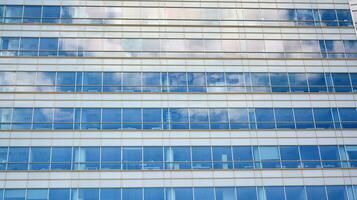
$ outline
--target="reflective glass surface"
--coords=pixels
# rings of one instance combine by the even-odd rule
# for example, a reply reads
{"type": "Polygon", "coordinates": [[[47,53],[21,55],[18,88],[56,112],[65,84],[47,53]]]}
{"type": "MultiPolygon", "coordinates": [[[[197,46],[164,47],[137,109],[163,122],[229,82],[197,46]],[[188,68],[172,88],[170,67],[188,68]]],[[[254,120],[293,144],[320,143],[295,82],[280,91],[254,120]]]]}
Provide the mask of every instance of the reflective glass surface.
{"type": "Polygon", "coordinates": [[[138,146],[134,146],[118,147],[114,146],[96,147],[0,147],[0,170],[29,170],[33,171],[60,170],[185,170],[189,169],[200,170],[209,170],[213,169],[224,170],[245,170],[250,169],[297,168],[357,168],[357,146],[311,146],[303,145],[301,146],[191,146],[166,146],[162,147],[138,146]]]}

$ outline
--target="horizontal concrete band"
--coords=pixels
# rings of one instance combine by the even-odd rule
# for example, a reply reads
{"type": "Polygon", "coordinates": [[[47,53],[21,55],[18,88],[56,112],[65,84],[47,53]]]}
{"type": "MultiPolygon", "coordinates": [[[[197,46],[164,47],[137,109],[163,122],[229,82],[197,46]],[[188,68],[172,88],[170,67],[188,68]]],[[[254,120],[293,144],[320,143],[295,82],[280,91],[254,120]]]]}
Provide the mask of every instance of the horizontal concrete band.
{"type": "Polygon", "coordinates": [[[7,188],[33,188],[84,187],[178,187],[235,186],[294,185],[352,185],[357,184],[357,170],[347,169],[343,170],[272,170],[238,171],[184,171],[180,172],[174,171],[141,172],[137,171],[129,172],[100,172],[96,171],[90,172],[6,172],[0,173],[0,187],[7,188]]]}
{"type": "Polygon", "coordinates": [[[134,130],[132,131],[43,131],[0,131],[0,146],[92,146],[181,146],[198,146],[202,145],[215,146],[238,145],[244,146],[251,145],[355,145],[357,142],[357,137],[356,130],[286,130],[274,131],[270,130],[248,131],[176,131],[147,131],[149,130],[141,131],[134,130]]]}

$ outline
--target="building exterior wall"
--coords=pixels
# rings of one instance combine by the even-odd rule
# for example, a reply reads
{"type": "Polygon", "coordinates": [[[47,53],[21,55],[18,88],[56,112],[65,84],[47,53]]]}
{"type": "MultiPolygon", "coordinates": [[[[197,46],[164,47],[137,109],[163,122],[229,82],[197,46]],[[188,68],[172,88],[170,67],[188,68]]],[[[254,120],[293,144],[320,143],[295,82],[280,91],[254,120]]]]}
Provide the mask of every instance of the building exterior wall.
{"type": "MultiPolygon", "coordinates": [[[[4,191],[0,199],[9,200],[11,195],[7,196],[7,191],[26,189],[29,195],[33,189],[45,189],[72,188],[72,194],[77,194],[75,189],[91,188],[95,190],[99,188],[166,188],[165,200],[181,200],[173,198],[168,188],[186,188],[255,187],[260,200],[274,200],[275,193],[268,192],[270,186],[303,186],[307,187],[320,186],[326,188],[326,200],[337,200],[330,187],[344,186],[346,196],[340,195],[341,200],[357,200],[357,194],[357,135],[357,104],[356,29],[347,21],[302,21],[293,23],[287,10],[316,10],[321,13],[331,9],[352,11],[357,7],[353,1],[341,0],[312,0],[266,1],[260,0],[222,1],[165,1],[59,0],[26,1],[22,0],[0,0],[0,5],[74,6],[97,7],[89,12],[77,11],[72,15],[77,21],[65,17],[58,21],[40,21],[23,23],[25,17],[3,17],[0,26],[2,42],[0,61],[0,136],[0,148],[26,147],[128,147],[207,146],[211,147],[244,146],[342,146],[353,146],[350,154],[338,152],[340,158],[334,167],[323,167],[324,159],[319,160],[319,167],[295,167],[291,168],[275,167],[238,169],[233,167],[226,169],[212,167],[200,169],[134,169],[32,170],[1,170],[1,166],[11,163],[9,152],[0,156],[0,190],[4,191]],[[34,129],[35,115],[31,114],[30,127],[23,121],[16,121],[14,113],[10,120],[5,112],[6,108],[193,108],[245,109],[250,108],[330,108],[332,120],[321,121],[321,127],[297,128],[297,115],[294,115],[294,128],[278,128],[277,114],[266,124],[275,124],[270,128],[163,128],[155,129],[137,128],[100,130],[95,128],[73,128],[65,130],[50,128],[34,129]],[[245,91],[228,91],[229,86],[238,88],[239,84],[225,85],[222,92],[213,87],[222,87],[222,82],[215,85],[204,85],[213,90],[200,91],[201,85],[194,91],[179,92],[163,91],[135,91],[131,88],[126,91],[102,92],[103,88],[86,91],[85,86],[77,92],[69,92],[39,89],[43,85],[54,87],[54,83],[46,79],[39,86],[30,81],[32,74],[12,80],[10,75],[1,72],[200,72],[208,74],[212,72],[239,73],[296,73],[312,75],[324,73],[325,85],[311,87],[305,91],[292,91],[293,86],[289,86],[289,91],[275,92],[262,83],[262,87],[245,84],[245,91]],[[55,50],[45,48],[43,56],[40,44],[36,47],[23,47],[24,43],[15,48],[9,46],[5,38],[27,38],[63,38],[73,38],[65,43],[60,39],[55,50]],[[338,82],[332,74],[348,74],[350,78],[348,85],[338,82]],[[270,10],[257,17],[255,12],[250,13],[241,9],[252,11],[262,9],[281,10],[285,13],[280,15],[270,10]],[[83,16],[101,19],[107,17],[108,21],[99,23],[94,20],[78,19],[83,16]],[[345,119],[337,109],[348,108],[352,111],[345,119]],[[306,45],[299,48],[292,44],[304,45],[306,41],[314,43],[310,49],[306,45]],[[114,13],[108,14],[102,7],[117,8],[114,13]],[[75,44],[75,38],[83,39],[81,44],[75,44]],[[279,20],[265,20],[271,15],[279,20]],[[149,42],[137,44],[138,38],[149,42]],[[191,39],[198,43],[188,43],[191,39]],[[262,20],[249,21],[249,18],[262,20]],[[200,21],[200,16],[207,19],[200,21]]],[[[190,112],[190,125],[195,124],[194,115],[202,121],[202,115],[190,112]]],[[[220,115],[217,124],[234,124],[220,115]]],[[[232,200],[236,197],[222,195],[214,199],[232,200]]],[[[56,122],[53,118],[46,116],[43,124],[56,122]]],[[[71,198],[85,200],[91,198],[78,195],[71,198]]],[[[284,193],[286,200],[292,199],[285,188],[284,193]]],[[[162,112],[162,122],[170,117],[162,112]]],[[[315,199],[306,192],[306,200],[315,199]]],[[[169,87],[167,83],[161,83],[160,87],[169,87]]],[[[318,122],[316,111],[313,121],[318,122]]],[[[84,122],[83,113],[78,120],[84,122]]],[[[122,195],[122,199],[135,200],[122,195]]],[[[207,115],[212,122],[213,115],[207,115]]],[[[52,199],[51,194],[44,199],[52,199]]],[[[259,124],[259,119],[253,119],[259,124]]]]}

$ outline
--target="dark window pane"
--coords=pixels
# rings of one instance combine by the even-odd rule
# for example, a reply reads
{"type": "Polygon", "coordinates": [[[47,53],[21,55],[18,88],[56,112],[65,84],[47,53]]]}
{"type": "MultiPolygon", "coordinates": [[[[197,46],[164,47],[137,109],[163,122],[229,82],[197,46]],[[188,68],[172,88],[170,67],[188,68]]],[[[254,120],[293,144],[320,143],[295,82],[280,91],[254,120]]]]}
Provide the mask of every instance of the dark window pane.
{"type": "Polygon", "coordinates": [[[142,200],[142,191],[143,193],[142,189],[130,188],[126,188],[122,189],[122,200],[142,200]]]}
{"type": "Polygon", "coordinates": [[[99,189],[94,189],[94,188],[92,189],[78,189],[78,199],[83,200],[99,200],[99,189]]]}
{"type": "Polygon", "coordinates": [[[48,199],[47,195],[48,197],[48,190],[46,189],[29,189],[31,190],[27,190],[27,198],[25,199],[30,200],[46,200],[48,199]]]}
{"type": "Polygon", "coordinates": [[[328,199],[332,200],[333,199],[344,200],[348,200],[348,199],[346,191],[345,186],[328,186],[326,187],[327,191],[328,199]]]}
{"type": "Polygon", "coordinates": [[[70,189],[50,189],[49,192],[49,200],[70,200],[70,189]]]}
{"type": "Polygon", "coordinates": [[[43,6],[43,18],[60,18],[60,6],[43,6]]]}
{"type": "Polygon", "coordinates": [[[304,187],[295,186],[293,187],[285,187],[286,197],[287,200],[306,200],[305,194],[305,190],[304,187]]]}
{"type": "Polygon", "coordinates": [[[211,148],[209,147],[192,147],[192,157],[193,167],[196,169],[208,169],[212,168],[212,162],[211,164],[212,159],[211,148]]]}
{"type": "Polygon", "coordinates": [[[144,188],[144,200],[164,200],[164,188],[144,188]]]}
{"type": "Polygon", "coordinates": [[[266,199],[269,200],[285,200],[284,189],[283,187],[265,187],[266,199]]]}
{"type": "Polygon", "coordinates": [[[121,200],[121,189],[117,188],[102,188],[100,191],[100,199],[103,200],[121,200]]]}
{"type": "Polygon", "coordinates": [[[257,198],[256,187],[238,187],[237,190],[237,200],[257,200],[257,198]]]}
{"type": "Polygon", "coordinates": [[[214,168],[217,169],[231,169],[232,167],[232,154],[231,147],[213,147],[212,150],[213,150],[213,154],[214,168]]]}
{"type": "Polygon", "coordinates": [[[215,191],[216,200],[236,200],[235,193],[235,188],[227,187],[223,188],[216,188],[215,191]]]}
{"type": "Polygon", "coordinates": [[[8,189],[6,190],[5,191],[4,200],[25,200],[25,198],[26,190],[24,189],[8,189]]]}
{"type": "Polygon", "coordinates": [[[325,188],[321,186],[310,186],[306,187],[306,189],[308,200],[327,200],[326,195],[325,188]]]}
{"type": "Polygon", "coordinates": [[[193,192],[192,188],[167,188],[166,191],[166,200],[193,200],[193,192]]]}
{"type": "Polygon", "coordinates": [[[197,200],[213,200],[215,199],[214,195],[214,191],[213,188],[194,188],[194,199],[197,200]]]}

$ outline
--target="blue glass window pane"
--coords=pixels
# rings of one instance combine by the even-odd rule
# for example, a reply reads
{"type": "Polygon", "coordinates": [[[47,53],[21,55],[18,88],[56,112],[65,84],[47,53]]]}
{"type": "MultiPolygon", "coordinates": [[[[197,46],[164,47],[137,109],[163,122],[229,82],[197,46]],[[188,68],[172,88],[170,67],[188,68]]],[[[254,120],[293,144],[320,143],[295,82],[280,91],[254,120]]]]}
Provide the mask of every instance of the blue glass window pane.
{"type": "Polygon", "coordinates": [[[208,129],[209,125],[208,116],[208,109],[189,109],[190,117],[190,128],[193,129],[208,129]]]}
{"type": "MultiPolygon", "coordinates": [[[[280,168],[280,163],[279,159],[280,159],[278,148],[276,147],[264,146],[266,147],[260,147],[260,160],[262,161],[261,164],[263,168],[280,168]]],[[[258,160],[258,158],[254,158],[257,160],[258,160]]]]}
{"type": "Polygon", "coordinates": [[[19,48],[20,43],[20,39],[17,37],[2,37],[2,50],[18,50],[19,48]]]}
{"type": "Polygon", "coordinates": [[[61,9],[60,6],[43,6],[43,12],[42,17],[45,18],[60,18],[60,13],[61,9]]]}
{"type": "Polygon", "coordinates": [[[121,148],[119,147],[102,147],[101,150],[101,161],[104,162],[120,162],[121,160],[121,148]]]}
{"type": "Polygon", "coordinates": [[[121,116],[122,112],[121,109],[111,108],[103,108],[102,111],[102,128],[105,129],[121,129],[121,116]]]}
{"type": "Polygon", "coordinates": [[[7,157],[8,153],[8,148],[6,147],[1,147],[0,150],[0,170],[5,170],[6,168],[6,164],[8,161],[7,157]]]}
{"type": "Polygon", "coordinates": [[[127,147],[123,148],[123,164],[124,169],[141,169],[142,153],[142,148],[140,147],[127,147]]]}
{"type": "Polygon", "coordinates": [[[22,189],[8,189],[6,190],[5,191],[4,200],[25,200],[25,198],[26,190],[24,189],[20,190],[22,189]]]}
{"type": "Polygon", "coordinates": [[[164,188],[144,188],[144,200],[164,200],[164,188]]]}
{"type": "Polygon", "coordinates": [[[237,200],[257,200],[257,198],[256,187],[238,187],[237,190],[237,200]]]}
{"type": "Polygon", "coordinates": [[[153,73],[145,72],[147,73],[142,73],[142,78],[143,92],[161,92],[161,73],[157,72],[151,72],[153,73]]]}
{"type": "Polygon", "coordinates": [[[49,192],[49,200],[70,200],[70,189],[50,189],[49,192]]]}
{"type": "Polygon", "coordinates": [[[299,129],[306,128],[314,128],[314,122],[313,118],[312,109],[308,108],[295,108],[294,111],[295,119],[296,123],[296,127],[299,129]]]}
{"type": "Polygon", "coordinates": [[[336,15],[335,10],[329,9],[322,9],[324,10],[319,10],[321,20],[326,22],[322,23],[327,26],[337,26],[337,23],[335,21],[337,20],[337,16],[336,15]]]}
{"type": "Polygon", "coordinates": [[[217,169],[232,169],[232,154],[231,147],[212,147],[213,153],[214,168],[217,169]]]}
{"type": "Polygon", "coordinates": [[[142,121],[142,109],[136,108],[126,108],[128,109],[123,109],[123,120],[124,124],[125,122],[132,123],[141,123],[142,121]]]}
{"type": "Polygon", "coordinates": [[[322,73],[310,73],[306,75],[309,83],[310,92],[325,92],[327,91],[326,84],[325,75],[322,73]]]}
{"type": "Polygon", "coordinates": [[[48,199],[47,195],[48,197],[48,190],[46,189],[29,189],[31,190],[27,190],[27,200],[46,200],[48,199]]]}
{"type": "Polygon", "coordinates": [[[165,162],[167,162],[167,164],[166,168],[169,169],[190,169],[191,167],[191,154],[190,147],[166,147],[165,150],[165,162]]]}
{"type": "Polygon", "coordinates": [[[10,147],[9,150],[9,159],[8,157],[9,162],[21,162],[26,163],[28,162],[29,154],[29,148],[23,147],[10,147]]]}
{"type": "Polygon", "coordinates": [[[104,84],[103,91],[106,92],[121,92],[122,90],[122,73],[118,72],[114,73],[115,72],[104,72],[103,75],[103,86],[104,84]]]}
{"type": "Polygon", "coordinates": [[[285,187],[286,197],[287,200],[306,200],[305,191],[304,187],[294,186],[292,187],[285,187]]]}
{"type": "Polygon", "coordinates": [[[100,148],[98,147],[80,147],[79,150],[78,154],[77,151],[75,153],[74,151],[75,161],[80,162],[99,162],[100,160],[100,148]]]}
{"type": "Polygon", "coordinates": [[[267,73],[251,73],[251,80],[253,88],[255,86],[270,86],[271,84],[270,85],[269,74],[267,73]]]}
{"type": "Polygon", "coordinates": [[[289,86],[288,77],[287,73],[270,73],[270,76],[272,88],[272,92],[289,92],[289,86]]]}
{"type": "Polygon", "coordinates": [[[70,147],[53,147],[52,150],[52,154],[51,159],[52,157],[52,162],[71,162],[72,158],[72,148],[70,147]]]}
{"type": "Polygon", "coordinates": [[[235,188],[226,187],[224,188],[216,188],[215,191],[216,200],[236,200],[235,193],[235,188]]]}
{"type": "Polygon", "coordinates": [[[229,109],[229,114],[230,124],[232,129],[247,128],[249,128],[249,120],[248,113],[247,109],[243,109],[245,108],[241,109],[229,109]]]}
{"type": "Polygon", "coordinates": [[[111,188],[102,188],[100,191],[100,199],[103,200],[121,200],[121,189],[111,188]]]}
{"type": "Polygon", "coordinates": [[[72,148],[70,147],[54,147],[52,148],[51,163],[51,169],[54,170],[69,170],[71,169],[72,155],[72,148]]]}
{"type": "Polygon", "coordinates": [[[321,159],[324,160],[340,160],[340,158],[338,148],[337,146],[320,146],[319,149],[320,147],[321,159]]]}
{"type": "Polygon", "coordinates": [[[101,117],[101,109],[91,108],[82,108],[82,112],[81,121],[82,122],[81,127],[83,129],[100,129],[101,117]]]}
{"type": "Polygon", "coordinates": [[[356,128],[357,126],[357,110],[354,108],[339,108],[340,117],[342,122],[342,127],[345,128],[356,128]]]}
{"type": "Polygon", "coordinates": [[[55,108],[54,113],[54,129],[73,129],[74,116],[75,110],[72,108],[55,108]]]}
{"type": "Polygon", "coordinates": [[[211,148],[209,147],[192,147],[192,156],[193,168],[198,169],[208,169],[212,168],[212,162],[211,164],[212,159],[211,148]]]}
{"type": "Polygon", "coordinates": [[[250,146],[245,146],[247,147],[233,147],[233,156],[235,161],[252,161],[253,159],[252,154],[252,150],[250,146]]]}
{"type": "Polygon", "coordinates": [[[331,110],[330,108],[315,108],[313,109],[316,126],[318,128],[332,128],[334,127],[333,122],[331,110]]]}
{"type": "Polygon", "coordinates": [[[32,51],[38,51],[39,38],[30,38],[22,37],[21,40],[20,48],[21,50],[32,51]]]}
{"type": "Polygon", "coordinates": [[[187,90],[187,78],[186,73],[168,73],[168,77],[169,89],[170,92],[186,92],[187,90]]]}
{"type": "Polygon", "coordinates": [[[14,108],[13,111],[13,120],[12,118],[13,123],[31,123],[32,121],[32,113],[33,109],[31,108],[14,108]]]}
{"type": "Polygon", "coordinates": [[[349,74],[345,73],[335,73],[331,75],[333,76],[332,77],[334,86],[336,92],[350,92],[351,90],[351,83],[350,81],[349,74]]]}
{"type": "Polygon", "coordinates": [[[281,146],[280,149],[280,155],[282,162],[282,167],[285,168],[298,168],[300,165],[299,161],[300,159],[299,150],[297,146],[281,146]]]}
{"type": "Polygon", "coordinates": [[[22,18],[23,10],[23,6],[19,6],[7,5],[6,8],[5,13],[6,11],[5,16],[7,18],[22,18]]]}
{"type": "Polygon", "coordinates": [[[51,152],[49,147],[32,147],[30,153],[30,163],[31,161],[30,169],[33,170],[48,170],[49,168],[50,156],[50,152],[51,152]]]}
{"type": "Polygon", "coordinates": [[[41,90],[43,89],[39,89],[37,90],[44,91],[54,91],[52,87],[55,85],[56,73],[57,72],[37,72],[37,74],[35,84],[38,85],[44,85],[51,86],[51,88],[46,89],[48,88],[41,90]]]}
{"type": "Polygon", "coordinates": [[[205,73],[193,72],[195,73],[187,73],[188,85],[188,91],[191,92],[206,92],[206,78],[205,73]]]}
{"type": "Polygon", "coordinates": [[[225,84],[226,86],[225,79],[225,74],[220,72],[210,72],[206,74],[207,76],[207,87],[208,85],[207,91],[210,92],[222,92],[226,91],[226,89],[225,84]]]}
{"type": "Polygon", "coordinates": [[[274,117],[273,109],[267,108],[256,108],[255,111],[257,124],[258,128],[267,129],[275,128],[274,117]]]}
{"type": "Polygon", "coordinates": [[[285,200],[284,189],[283,187],[265,187],[266,200],[285,200]]]}
{"type": "Polygon", "coordinates": [[[51,108],[36,108],[34,109],[33,124],[33,129],[52,129],[53,117],[54,117],[53,112],[54,110],[51,108]]]}
{"type": "Polygon", "coordinates": [[[99,189],[78,189],[78,199],[83,200],[99,200],[99,189]]]}
{"type": "Polygon", "coordinates": [[[309,9],[298,9],[296,10],[297,16],[297,20],[302,22],[299,22],[299,25],[311,25],[315,24],[313,22],[314,20],[313,11],[309,9]]]}
{"type": "Polygon", "coordinates": [[[162,109],[160,108],[145,108],[147,109],[143,109],[143,115],[144,129],[161,129],[162,117],[162,109]]]}
{"type": "Polygon", "coordinates": [[[39,48],[40,52],[40,56],[55,56],[57,55],[58,47],[58,38],[41,38],[40,41],[40,46],[39,48]]]}
{"type": "Polygon", "coordinates": [[[42,7],[40,6],[26,6],[28,5],[24,6],[24,12],[23,17],[26,18],[41,18],[42,7]]]}
{"type": "Polygon", "coordinates": [[[193,189],[191,188],[169,188],[171,189],[166,189],[166,200],[193,200],[193,189]]]}
{"type": "Polygon", "coordinates": [[[214,189],[212,188],[194,188],[194,199],[197,200],[213,200],[215,199],[214,194],[214,189]]]}
{"type": "Polygon", "coordinates": [[[171,128],[174,129],[188,129],[188,121],[189,123],[188,114],[188,109],[182,108],[170,108],[169,112],[170,114],[170,118],[171,128]]]}
{"type": "Polygon", "coordinates": [[[163,148],[161,147],[144,147],[143,150],[143,156],[144,162],[145,162],[143,167],[146,169],[155,170],[162,169],[163,167],[163,148]]]}
{"type": "Polygon", "coordinates": [[[228,116],[228,110],[226,109],[209,109],[209,117],[211,129],[229,129],[228,116]]]}
{"type": "Polygon", "coordinates": [[[321,186],[310,186],[306,187],[306,189],[308,200],[327,200],[326,195],[325,188],[321,186]]]}
{"type": "Polygon", "coordinates": [[[346,10],[338,9],[336,10],[338,21],[339,19],[339,26],[353,26],[352,23],[352,18],[350,10],[346,10]]]}
{"type": "Polygon", "coordinates": [[[142,189],[130,188],[124,188],[126,189],[122,189],[122,200],[142,200],[142,189]]]}
{"type": "Polygon", "coordinates": [[[307,78],[305,73],[289,73],[288,76],[289,76],[289,80],[292,93],[293,92],[308,92],[307,85],[307,78]]]}
{"type": "Polygon", "coordinates": [[[58,72],[57,75],[57,81],[56,79],[57,89],[56,87],[57,92],[73,92],[75,91],[76,77],[76,73],[74,72],[58,72]]]}
{"type": "Polygon", "coordinates": [[[306,168],[319,168],[321,167],[319,151],[317,146],[300,146],[300,149],[301,157],[303,161],[303,166],[306,168]]]}
{"type": "Polygon", "coordinates": [[[277,128],[295,128],[294,120],[293,111],[291,108],[277,108],[273,110],[276,112],[275,113],[275,117],[277,125],[277,128]]]}
{"type": "Polygon", "coordinates": [[[102,73],[98,72],[84,72],[83,75],[83,91],[86,92],[101,92],[102,90],[102,73]]]}
{"type": "Polygon", "coordinates": [[[228,91],[245,91],[245,87],[244,74],[242,73],[226,73],[226,83],[228,87],[228,91]]]}
{"type": "Polygon", "coordinates": [[[123,91],[128,92],[141,92],[141,73],[123,73],[123,91]]]}
{"type": "Polygon", "coordinates": [[[346,191],[345,186],[328,186],[326,187],[327,191],[328,199],[333,199],[344,200],[348,200],[347,194],[346,191]]]}
{"type": "Polygon", "coordinates": [[[357,43],[357,41],[353,40],[346,40],[342,41],[344,42],[344,48],[346,53],[357,53],[357,47],[356,49],[357,43]]]}
{"type": "Polygon", "coordinates": [[[24,12],[23,16],[24,20],[23,20],[25,23],[30,22],[30,23],[41,22],[41,21],[42,7],[40,6],[24,6],[24,12]]]}
{"type": "MultiPolygon", "coordinates": [[[[6,123],[10,123],[12,119],[11,120],[12,114],[12,109],[10,108],[0,108],[0,123],[6,123]]],[[[0,125],[0,129],[3,130],[8,127],[6,124],[2,125],[0,125]]]]}

